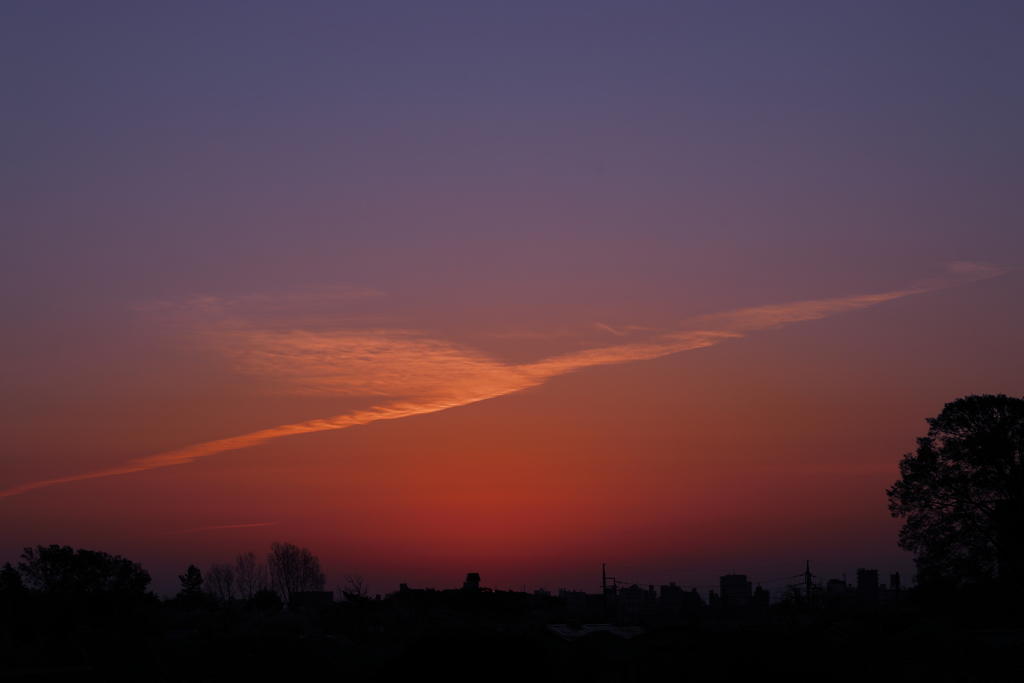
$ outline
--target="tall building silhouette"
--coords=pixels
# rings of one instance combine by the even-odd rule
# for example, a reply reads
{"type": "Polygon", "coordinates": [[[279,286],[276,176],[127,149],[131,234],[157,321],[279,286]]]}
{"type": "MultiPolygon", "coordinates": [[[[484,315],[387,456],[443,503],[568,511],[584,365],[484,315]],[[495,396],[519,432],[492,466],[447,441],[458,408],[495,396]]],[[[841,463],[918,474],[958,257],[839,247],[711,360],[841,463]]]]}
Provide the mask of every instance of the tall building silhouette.
{"type": "Polygon", "coordinates": [[[730,574],[720,577],[720,595],[724,606],[728,609],[734,609],[746,607],[750,601],[752,594],[752,583],[748,581],[746,575],[738,574],[730,574]]]}

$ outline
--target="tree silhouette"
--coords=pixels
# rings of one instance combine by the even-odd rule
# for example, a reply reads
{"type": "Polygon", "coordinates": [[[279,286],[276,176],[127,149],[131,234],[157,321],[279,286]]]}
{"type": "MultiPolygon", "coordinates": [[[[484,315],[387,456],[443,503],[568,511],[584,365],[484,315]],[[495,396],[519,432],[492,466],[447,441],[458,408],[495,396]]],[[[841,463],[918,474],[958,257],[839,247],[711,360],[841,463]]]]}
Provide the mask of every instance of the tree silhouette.
{"type": "Polygon", "coordinates": [[[346,584],[343,588],[339,587],[341,593],[347,602],[357,603],[366,602],[369,598],[369,588],[363,576],[359,574],[344,574],[346,584]]]}
{"type": "Polygon", "coordinates": [[[272,586],[287,604],[292,592],[315,591],[322,591],[326,583],[326,578],[320,568],[319,559],[306,548],[301,548],[290,543],[273,542],[267,560],[272,586]]]}
{"type": "Polygon", "coordinates": [[[235,584],[239,591],[242,598],[247,600],[252,598],[259,592],[268,588],[267,571],[265,566],[258,564],[255,553],[250,551],[236,556],[235,575],[235,584]]]}
{"type": "Polygon", "coordinates": [[[905,454],[900,464],[901,478],[887,491],[891,515],[907,519],[899,534],[899,546],[917,553],[918,582],[960,586],[991,578],[997,574],[1021,576],[1024,532],[1024,470],[1021,463],[1024,444],[1024,400],[1000,395],[972,395],[947,403],[938,417],[928,419],[929,435],[919,438],[916,452],[905,454]]]}
{"type": "Polygon", "coordinates": [[[5,562],[0,572],[0,593],[4,594],[21,592],[25,590],[21,576],[17,570],[12,566],[10,562],[5,562]]]}
{"type": "Polygon", "coordinates": [[[21,557],[25,561],[18,564],[18,570],[29,586],[47,593],[58,594],[143,593],[151,580],[149,573],[138,564],[119,556],[112,556],[104,552],[80,549],[76,551],[70,546],[51,545],[46,547],[39,545],[34,548],[25,547],[21,557]]]}
{"type": "Polygon", "coordinates": [[[202,594],[202,585],[204,581],[200,569],[194,565],[189,565],[185,574],[177,576],[181,583],[182,588],[178,595],[182,597],[194,597],[202,594]]]}
{"type": "Polygon", "coordinates": [[[206,577],[212,593],[222,600],[226,601],[234,599],[235,570],[230,564],[221,564],[213,563],[207,573],[206,577]]]}
{"type": "Polygon", "coordinates": [[[20,573],[12,566],[10,562],[6,562],[0,570],[0,637],[7,639],[11,637],[15,622],[25,597],[28,592],[22,581],[20,573]]]}

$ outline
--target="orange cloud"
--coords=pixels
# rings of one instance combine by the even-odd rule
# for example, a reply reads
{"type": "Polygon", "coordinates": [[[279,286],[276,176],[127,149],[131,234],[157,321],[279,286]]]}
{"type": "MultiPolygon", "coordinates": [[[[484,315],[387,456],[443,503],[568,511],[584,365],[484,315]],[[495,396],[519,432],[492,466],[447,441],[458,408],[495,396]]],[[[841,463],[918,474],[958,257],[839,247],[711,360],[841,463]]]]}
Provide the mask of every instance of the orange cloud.
{"type": "MultiPolygon", "coordinates": [[[[377,421],[432,413],[512,393],[545,383],[550,378],[596,366],[641,361],[708,346],[755,331],[865,308],[882,302],[1003,274],[1005,269],[963,262],[951,265],[951,276],[926,281],[899,291],[740,309],[691,321],[704,329],[660,335],[649,340],[569,353],[528,364],[507,365],[473,349],[404,330],[339,330],[275,329],[228,319],[201,331],[205,342],[229,357],[239,371],[277,379],[287,390],[299,393],[372,396],[386,399],[378,405],[329,418],[284,425],[136,459],[112,468],[19,485],[0,491],[1,498],[52,485],[187,463],[199,458],[258,445],[285,436],[351,427],[377,421]]],[[[229,310],[230,306],[211,298],[200,301],[202,315],[229,310]]],[[[252,297],[243,301],[248,306],[268,301],[252,297]]],[[[279,306],[281,299],[273,299],[272,306],[279,306]]]]}

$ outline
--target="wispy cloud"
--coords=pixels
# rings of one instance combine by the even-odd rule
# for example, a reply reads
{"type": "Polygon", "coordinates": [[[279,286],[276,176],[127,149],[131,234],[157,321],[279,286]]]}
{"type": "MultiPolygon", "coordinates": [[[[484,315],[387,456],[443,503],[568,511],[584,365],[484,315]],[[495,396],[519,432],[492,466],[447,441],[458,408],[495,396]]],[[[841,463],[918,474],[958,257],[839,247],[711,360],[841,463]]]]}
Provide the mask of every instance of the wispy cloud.
{"type": "MultiPolygon", "coordinates": [[[[317,330],[271,327],[231,318],[203,330],[205,342],[229,358],[240,372],[275,378],[284,388],[297,393],[380,397],[380,404],[334,417],[280,426],[136,459],[115,467],[20,485],[0,491],[1,498],[53,485],[180,464],[227,451],[259,445],[286,436],[351,427],[377,421],[427,414],[517,392],[546,382],[550,378],[591,367],[654,359],[679,352],[705,347],[758,330],[768,329],[864,308],[890,300],[997,276],[1006,270],[973,262],[951,264],[950,275],[889,292],[739,309],[690,321],[691,331],[657,335],[646,340],[563,354],[532,363],[510,366],[473,349],[406,330],[385,329],[357,330],[317,330]]],[[[204,314],[229,310],[223,302],[203,299],[200,306],[204,314]]],[[[256,297],[244,300],[251,307],[256,297]]]]}
{"type": "Polygon", "coordinates": [[[602,323],[595,323],[594,325],[596,328],[604,330],[618,336],[625,336],[634,331],[645,331],[649,329],[644,327],[632,325],[625,326],[620,329],[616,329],[609,325],[602,323]]]}
{"type": "Polygon", "coordinates": [[[202,527],[177,531],[169,532],[163,535],[173,535],[213,530],[261,527],[277,525],[279,522],[266,522],[262,523],[255,523],[212,526],[202,527]]]}

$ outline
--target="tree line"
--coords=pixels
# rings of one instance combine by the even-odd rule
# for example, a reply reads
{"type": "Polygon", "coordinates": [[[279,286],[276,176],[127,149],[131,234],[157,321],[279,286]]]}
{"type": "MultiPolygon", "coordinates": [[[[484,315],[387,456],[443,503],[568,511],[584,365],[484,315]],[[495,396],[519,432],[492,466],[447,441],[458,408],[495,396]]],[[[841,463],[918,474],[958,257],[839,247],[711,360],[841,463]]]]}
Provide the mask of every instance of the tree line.
{"type": "MultiPolygon", "coordinates": [[[[51,596],[144,594],[151,582],[151,576],[140,564],[117,555],[53,544],[48,546],[25,547],[17,567],[7,561],[0,570],[0,591],[34,590],[51,596]]],[[[237,599],[249,601],[271,594],[286,605],[293,593],[324,590],[326,579],[317,557],[307,548],[275,541],[267,554],[265,563],[260,563],[254,551],[238,554],[234,563],[212,564],[205,576],[197,566],[191,565],[178,577],[182,588],[176,597],[186,599],[206,594],[225,601],[237,599]]]]}
{"type": "MultiPolygon", "coordinates": [[[[207,573],[206,580],[209,585],[208,591],[222,600],[233,600],[237,597],[249,601],[262,591],[273,590],[284,602],[288,602],[292,593],[324,590],[326,579],[317,557],[308,549],[289,543],[273,542],[265,564],[259,563],[256,554],[251,551],[237,555],[234,563],[212,564],[207,573]]],[[[184,588],[186,576],[182,575],[180,579],[184,588]]]]}

